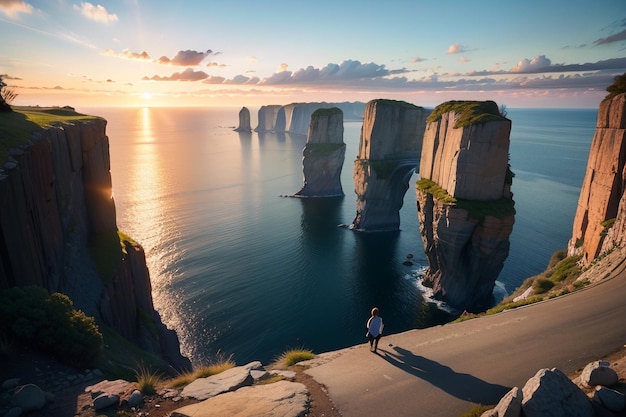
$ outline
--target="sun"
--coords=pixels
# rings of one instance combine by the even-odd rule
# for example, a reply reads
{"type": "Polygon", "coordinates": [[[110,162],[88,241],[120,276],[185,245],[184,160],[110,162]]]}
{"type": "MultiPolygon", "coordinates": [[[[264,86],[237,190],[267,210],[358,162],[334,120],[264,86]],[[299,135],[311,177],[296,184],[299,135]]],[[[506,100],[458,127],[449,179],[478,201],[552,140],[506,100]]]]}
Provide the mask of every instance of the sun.
{"type": "Polygon", "coordinates": [[[152,94],[148,92],[144,92],[142,95],[142,98],[145,100],[151,100],[153,96],[152,95],[152,94]]]}

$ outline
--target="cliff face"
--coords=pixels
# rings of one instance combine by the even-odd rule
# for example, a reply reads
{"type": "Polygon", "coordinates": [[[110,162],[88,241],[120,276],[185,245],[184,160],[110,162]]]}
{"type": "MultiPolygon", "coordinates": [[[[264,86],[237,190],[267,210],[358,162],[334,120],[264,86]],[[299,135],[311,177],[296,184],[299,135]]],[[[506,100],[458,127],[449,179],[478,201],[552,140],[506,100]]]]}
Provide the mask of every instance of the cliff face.
{"type": "Polygon", "coordinates": [[[0,253],[0,283],[2,287],[33,285],[41,286],[50,291],[67,294],[78,308],[150,352],[160,354],[179,370],[189,368],[189,361],[181,356],[175,333],[165,328],[153,307],[150,280],[143,250],[139,245],[126,243],[122,252],[118,236],[111,182],[108,139],[105,133],[106,120],[98,119],[72,123],[37,131],[29,142],[20,148],[11,150],[9,158],[0,174],[0,253]],[[111,266],[103,276],[102,267],[92,260],[104,249],[112,247],[113,257],[103,263],[111,266]],[[159,329],[156,333],[149,330],[153,324],[159,329]]]}
{"type": "Polygon", "coordinates": [[[297,192],[295,196],[310,197],[321,197],[344,196],[341,181],[341,173],[345,157],[346,146],[343,140],[343,112],[337,108],[319,109],[312,114],[308,133],[307,142],[303,150],[303,164],[304,184],[301,190],[297,192]]]}
{"type": "Polygon", "coordinates": [[[357,210],[351,228],[366,231],[379,231],[398,230],[400,224],[399,211],[403,204],[403,199],[408,187],[408,182],[417,165],[428,110],[404,102],[387,100],[373,100],[368,103],[365,110],[358,155],[354,163],[354,185],[357,196],[357,210]]]}
{"type": "Polygon", "coordinates": [[[277,115],[282,106],[278,105],[267,105],[261,107],[258,112],[258,125],[254,130],[261,133],[274,132],[276,131],[276,125],[277,115]]]}
{"type": "MultiPolygon", "coordinates": [[[[458,102],[459,107],[451,111],[445,111],[435,120],[430,120],[425,131],[420,166],[420,180],[416,191],[420,232],[428,261],[428,267],[423,283],[433,288],[435,298],[445,301],[454,308],[472,310],[487,307],[492,301],[493,287],[508,255],[510,246],[509,239],[514,223],[514,213],[512,197],[510,190],[512,175],[508,169],[508,152],[511,121],[499,116],[496,103],[458,102]],[[465,111],[486,111],[489,116],[460,126],[456,125],[465,111]],[[447,192],[448,200],[428,189],[424,180],[428,180],[447,192]]],[[[440,108],[436,108],[433,113],[440,113],[440,108]]]]}
{"type": "Polygon", "coordinates": [[[239,113],[239,124],[235,131],[240,132],[252,132],[251,125],[250,116],[250,112],[248,108],[244,107],[243,106],[239,113]]]}
{"type": "Polygon", "coordinates": [[[587,265],[604,252],[616,247],[622,247],[626,242],[626,204],[624,194],[626,186],[626,94],[621,94],[600,103],[596,130],[591,145],[586,173],[583,183],[574,220],[572,237],[568,244],[568,255],[583,253],[582,262],[587,265]]]}

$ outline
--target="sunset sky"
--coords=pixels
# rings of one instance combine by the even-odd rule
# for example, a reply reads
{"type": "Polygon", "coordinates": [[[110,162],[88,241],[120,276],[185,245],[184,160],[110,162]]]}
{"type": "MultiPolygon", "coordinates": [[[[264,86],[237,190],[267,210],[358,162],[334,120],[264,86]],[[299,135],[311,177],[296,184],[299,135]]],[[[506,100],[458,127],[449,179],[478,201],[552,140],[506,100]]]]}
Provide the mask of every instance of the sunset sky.
{"type": "Polygon", "coordinates": [[[0,73],[5,83],[19,94],[13,105],[125,106],[255,106],[303,101],[367,101],[377,98],[399,99],[429,108],[448,100],[492,100],[510,107],[597,107],[615,77],[626,72],[626,0],[435,1],[431,0],[318,0],[313,2],[264,0],[195,1],[189,0],[115,0],[90,3],[70,0],[0,0],[0,73]]]}

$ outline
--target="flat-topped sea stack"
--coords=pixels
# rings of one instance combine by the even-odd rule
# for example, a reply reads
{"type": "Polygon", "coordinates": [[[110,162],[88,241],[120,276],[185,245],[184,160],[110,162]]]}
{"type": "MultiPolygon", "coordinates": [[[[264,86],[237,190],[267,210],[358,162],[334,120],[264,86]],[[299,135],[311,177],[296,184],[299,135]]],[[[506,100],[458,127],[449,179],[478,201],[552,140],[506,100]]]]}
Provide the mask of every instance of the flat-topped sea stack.
{"type": "Polygon", "coordinates": [[[424,284],[433,288],[435,297],[460,310],[478,310],[489,306],[492,302],[494,285],[508,255],[510,246],[509,237],[513,229],[515,209],[510,189],[513,176],[508,163],[511,121],[501,115],[495,101],[451,101],[437,106],[429,117],[424,137],[420,165],[420,177],[416,189],[420,233],[428,262],[428,268],[424,278],[424,284]]]}
{"type": "Polygon", "coordinates": [[[341,109],[344,115],[344,120],[361,120],[365,104],[360,102],[346,102],[338,103],[316,102],[304,102],[302,103],[292,103],[281,106],[276,105],[264,106],[259,109],[259,122],[255,131],[262,133],[285,133],[307,135],[311,116],[318,109],[327,109],[335,107],[341,109]]]}
{"type": "Polygon", "coordinates": [[[429,111],[421,107],[401,101],[378,99],[367,103],[361,132],[359,150],[354,165],[354,185],[357,198],[355,218],[350,228],[362,231],[399,231],[400,219],[399,214],[408,185],[408,181],[417,168],[424,130],[429,111]]]}
{"type": "Polygon", "coordinates": [[[318,109],[312,114],[306,144],[303,150],[303,164],[304,184],[301,190],[297,192],[295,196],[306,197],[335,197],[344,195],[341,184],[341,172],[345,157],[346,146],[343,140],[343,113],[338,107],[328,109],[318,109]]]}
{"type": "Polygon", "coordinates": [[[260,108],[258,112],[258,124],[254,131],[261,133],[276,132],[276,127],[277,114],[282,106],[280,105],[265,105],[260,108]]]}
{"type": "Polygon", "coordinates": [[[572,236],[568,245],[568,255],[581,254],[583,265],[588,265],[595,259],[609,251],[626,245],[626,198],[624,193],[626,186],[626,93],[621,93],[607,98],[600,103],[596,128],[590,150],[586,173],[583,183],[574,220],[572,236]]]}
{"type": "Polygon", "coordinates": [[[252,131],[250,119],[250,112],[248,108],[243,106],[239,113],[239,124],[235,131],[245,133],[253,132],[252,131]]]}

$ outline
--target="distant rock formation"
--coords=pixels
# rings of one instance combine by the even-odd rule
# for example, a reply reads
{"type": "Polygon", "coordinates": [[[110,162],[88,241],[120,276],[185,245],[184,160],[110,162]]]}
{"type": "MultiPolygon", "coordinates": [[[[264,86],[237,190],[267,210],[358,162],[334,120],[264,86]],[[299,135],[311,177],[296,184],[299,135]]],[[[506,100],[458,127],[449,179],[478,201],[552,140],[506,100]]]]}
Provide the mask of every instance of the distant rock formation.
{"type": "Polygon", "coordinates": [[[334,107],[341,109],[344,115],[344,120],[361,120],[365,104],[358,102],[351,103],[347,102],[339,103],[311,102],[309,103],[293,103],[282,106],[273,105],[263,106],[259,109],[259,121],[258,125],[254,130],[261,133],[267,132],[299,134],[306,135],[308,131],[311,116],[316,109],[324,108],[326,109],[334,107]]]}
{"type": "Polygon", "coordinates": [[[509,239],[514,223],[514,205],[510,189],[513,175],[508,166],[509,140],[511,121],[501,116],[495,102],[459,102],[453,101],[439,105],[428,118],[420,162],[420,179],[417,184],[417,204],[421,235],[429,265],[423,283],[433,288],[435,297],[460,310],[472,310],[481,309],[490,305],[495,282],[509,253],[509,239]]]}
{"type": "Polygon", "coordinates": [[[574,220],[572,236],[568,244],[568,255],[582,254],[582,261],[586,266],[606,251],[626,246],[626,197],[624,193],[626,186],[626,92],[600,102],[596,129],[591,146],[586,173],[583,183],[574,220]]]}
{"type": "Polygon", "coordinates": [[[96,119],[69,123],[37,131],[26,145],[10,150],[8,159],[0,173],[0,255],[0,287],[35,285],[68,295],[76,307],[148,351],[160,355],[179,370],[190,369],[190,362],[181,355],[176,333],[166,328],[153,306],[150,279],[143,249],[136,243],[125,240],[121,249],[116,222],[115,206],[112,196],[108,138],[105,133],[106,119],[96,119]],[[103,249],[102,253],[119,255],[94,262],[93,253],[103,249]]]}
{"type": "Polygon", "coordinates": [[[239,124],[235,131],[240,132],[252,132],[250,117],[250,112],[248,108],[243,106],[239,113],[239,124]]]}
{"type": "Polygon", "coordinates": [[[418,106],[400,101],[379,99],[368,102],[365,110],[358,155],[354,163],[354,185],[357,196],[356,216],[350,227],[355,230],[368,231],[395,231],[399,229],[400,221],[399,214],[408,185],[408,181],[417,167],[428,111],[418,106]]]}
{"type": "Polygon", "coordinates": [[[317,109],[310,118],[310,125],[306,144],[303,150],[303,164],[304,186],[294,195],[304,197],[331,197],[344,195],[341,183],[341,173],[345,157],[346,146],[343,140],[343,113],[339,108],[317,109]]]}

